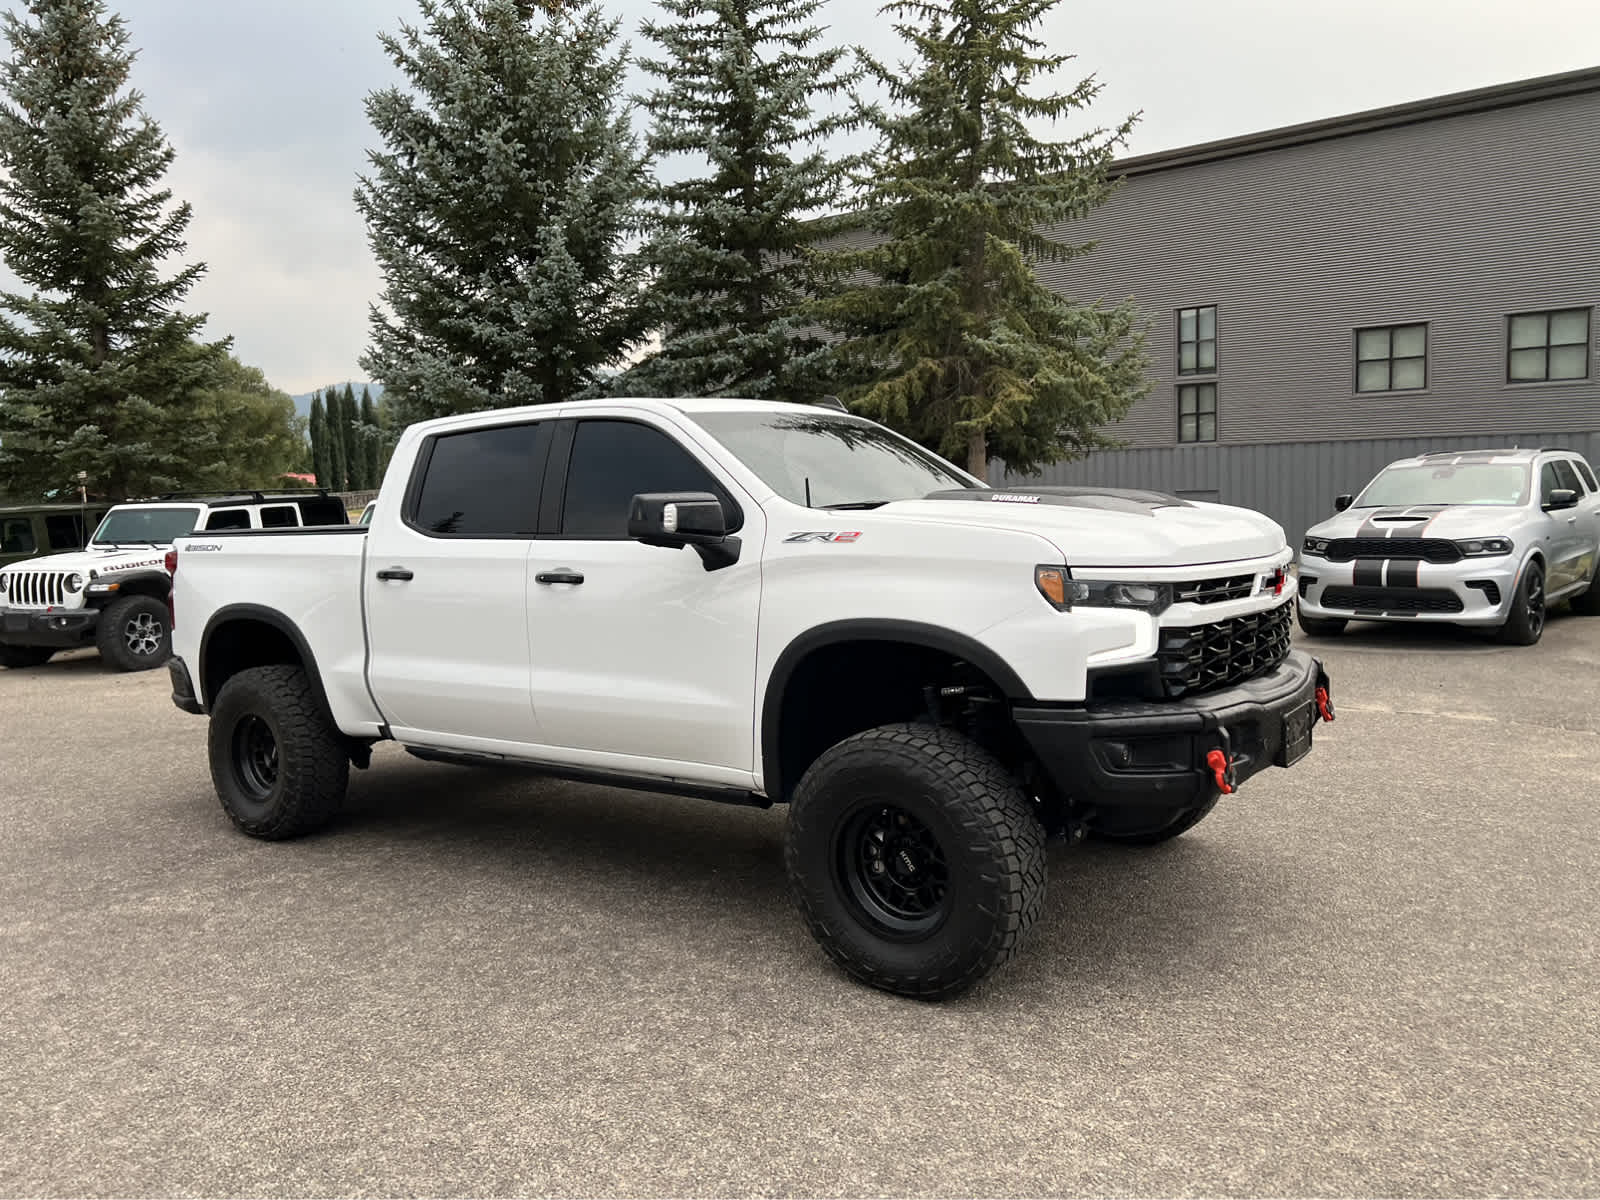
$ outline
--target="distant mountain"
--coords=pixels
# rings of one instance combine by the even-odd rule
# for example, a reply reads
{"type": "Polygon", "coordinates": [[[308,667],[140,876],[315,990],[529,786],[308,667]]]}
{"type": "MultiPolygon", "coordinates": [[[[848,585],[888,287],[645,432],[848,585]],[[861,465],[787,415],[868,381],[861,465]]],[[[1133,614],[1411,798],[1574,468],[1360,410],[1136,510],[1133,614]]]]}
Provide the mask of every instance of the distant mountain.
{"type": "MultiPolygon", "coordinates": [[[[315,396],[324,392],[330,386],[342,389],[347,381],[340,381],[333,384],[327,385],[306,393],[292,396],[297,414],[308,418],[312,401],[315,396]]],[[[348,381],[352,387],[358,402],[363,388],[367,386],[375,403],[382,395],[384,390],[381,384],[373,382],[352,380],[348,381]]]]}

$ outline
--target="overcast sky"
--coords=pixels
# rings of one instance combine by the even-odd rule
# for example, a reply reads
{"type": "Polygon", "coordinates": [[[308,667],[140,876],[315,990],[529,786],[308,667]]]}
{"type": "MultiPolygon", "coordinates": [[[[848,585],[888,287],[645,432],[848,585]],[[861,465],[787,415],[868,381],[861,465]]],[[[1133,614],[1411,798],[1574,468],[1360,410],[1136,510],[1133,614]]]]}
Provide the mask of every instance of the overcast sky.
{"type": "MultiPolygon", "coordinates": [[[[190,307],[210,312],[210,335],[234,334],[237,354],[290,393],[360,376],[357,360],[366,343],[367,306],[381,288],[351,193],[373,137],[362,108],[364,95],[394,78],[375,36],[417,16],[416,0],[109,0],[126,19],[139,55],[132,79],[178,152],[170,184],[194,206],[189,255],[210,265],[190,307]]],[[[1052,46],[1077,54],[1078,74],[1097,74],[1106,89],[1093,115],[1104,121],[1143,110],[1129,152],[1149,152],[1456,91],[1600,64],[1600,2],[1583,0],[1124,0],[1120,3],[1063,0],[1043,30],[1052,46]]],[[[869,1],[830,0],[822,11],[837,38],[894,58],[894,37],[869,1]]],[[[630,35],[653,6],[649,0],[609,0],[630,35]]]]}

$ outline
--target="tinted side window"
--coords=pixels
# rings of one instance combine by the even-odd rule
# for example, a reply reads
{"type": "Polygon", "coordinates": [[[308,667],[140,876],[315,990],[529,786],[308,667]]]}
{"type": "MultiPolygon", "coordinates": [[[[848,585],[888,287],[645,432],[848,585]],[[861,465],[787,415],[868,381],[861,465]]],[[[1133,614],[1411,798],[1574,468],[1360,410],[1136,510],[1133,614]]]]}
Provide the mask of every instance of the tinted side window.
{"type": "Polygon", "coordinates": [[[434,440],[409,520],[417,528],[434,535],[476,538],[511,538],[535,534],[538,494],[551,433],[549,421],[535,424],[513,425],[440,436],[434,440]]]}
{"type": "Polygon", "coordinates": [[[1574,491],[1581,497],[1583,493],[1583,489],[1570,462],[1563,460],[1556,460],[1553,464],[1557,474],[1559,487],[1574,491]]]}
{"type": "Polygon", "coordinates": [[[31,518],[8,518],[0,526],[0,553],[11,554],[29,554],[37,549],[36,541],[33,533],[31,518]]]}
{"type": "Polygon", "coordinates": [[[1541,506],[1548,504],[1553,491],[1563,486],[1559,481],[1554,464],[1547,461],[1542,467],[1540,474],[1540,502],[1541,506]]]}
{"type": "Polygon", "coordinates": [[[295,507],[291,505],[265,506],[260,511],[262,528],[269,528],[293,527],[299,524],[298,517],[295,507]]]}
{"type": "Polygon", "coordinates": [[[1600,488],[1591,469],[1587,463],[1577,459],[1573,465],[1586,484],[1590,492],[1596,492],[1600,488]]]}
{"type": "Polygon", "coordinates": [[[78,517],[74,515],[55,515],[46,517],[46,528],[47,538],[51,549],[58,551],[75,549],[83,547],[82,528],[78,517]]]}
{"type": "Polygon", "coordinates": [[[632,497],[637,493],[664,492],[709,492],[723,498],[724,509],[733,515],[724,491],[701,464],[667,434],[643,424],[613,420],[594,420],[581,423],[576,430],[567,477],[561,531],[566,536],[600,539],[625,538],[632,497]]]}
{"type": "Polygon", "coordinates": [[[299,501],[300,523],[308,526],[315,525],[344,525],[349,523],[349,517],[342,501],[334,496],[323,496],[310,498],[299,501]]]}
{"type": "Polygon", "coordinates": [[[251,528],[249,511],[244,509],[228,509],[215,511],[208,517],[205,528],[211,530],[246,529],[251,528]]]}

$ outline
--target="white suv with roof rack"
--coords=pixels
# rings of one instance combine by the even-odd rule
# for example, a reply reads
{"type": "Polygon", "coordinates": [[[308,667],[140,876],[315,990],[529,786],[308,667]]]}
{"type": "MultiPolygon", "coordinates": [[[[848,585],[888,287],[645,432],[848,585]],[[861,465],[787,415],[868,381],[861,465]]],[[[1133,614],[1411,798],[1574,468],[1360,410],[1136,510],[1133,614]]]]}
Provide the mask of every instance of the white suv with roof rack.
{"type": "Polygon", "coordinates": [[[1349,620],[1446,622],[1496,629],[1508,643],[1530,645],[1540,640],[1548,606],[1569,599],[1574,612],[1600,614],[1600,488],[1589,462],[1572,450],[1542,448],[1435,452],[1393,462],[1356,495],[1337,497],[1338,515],[1308,530],[1300,554],[1299,620],[1304,631],[1315,636],[1338,635],[1349,620]]]}
{"type": "Polygon", "coordinates": [[[108,666],[125,672],[159,667],[170,654],[171,619],[168,604],[171,574],[165,558],[177,536],[198,531],[278,529],[349,524],[341,500],[320,489],[311,493],[290,491],[169,494],[152,500],[119,504],[108,510],[84,550],[32,559],[0,570],[0,666],[14,669],[41,665],[60,650],[95,646],[108,666]]]}

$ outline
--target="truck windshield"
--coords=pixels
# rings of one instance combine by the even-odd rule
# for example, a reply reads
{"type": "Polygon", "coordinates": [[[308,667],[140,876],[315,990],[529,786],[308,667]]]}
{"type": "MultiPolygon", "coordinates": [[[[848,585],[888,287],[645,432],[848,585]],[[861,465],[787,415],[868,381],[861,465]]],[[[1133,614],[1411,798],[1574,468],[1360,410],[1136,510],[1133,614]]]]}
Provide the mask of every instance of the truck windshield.
{"type": "Polygon", "coordinates": [[[1363,508],[1438,504],[1515,506],[1525,504],[1529,493],[1529,469],[1526,463],[1440,463],[1389,467],[1379,474],[1362,493],[1353,506],[1363,508]]]}
{"type": "Polygon", "coordinates": [[[817,507],[870,506],[894,500],[920,498],[933,491],[976,487],[976,482],[921,447],[871,422],[847,416],[737,411],[688,414],[777,493],[795,503],[817,507]]]}
{"type": "Polygon", "coordinates": [[[139,544],[162,545],[170,544],[176,537],[193,531],[199,511],[195,508],[140,508],[112,509],[97,530],[92,541],[97,544],[139,544]]]}

